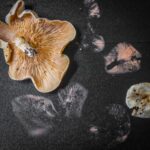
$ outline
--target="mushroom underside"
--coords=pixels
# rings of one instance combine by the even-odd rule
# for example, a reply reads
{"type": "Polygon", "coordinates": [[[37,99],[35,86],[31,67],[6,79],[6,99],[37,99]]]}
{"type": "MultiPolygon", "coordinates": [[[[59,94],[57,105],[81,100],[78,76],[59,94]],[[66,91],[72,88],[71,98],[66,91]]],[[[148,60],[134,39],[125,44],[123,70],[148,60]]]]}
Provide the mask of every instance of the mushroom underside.
{"type": "MultiPolygon", "coordinates": [[[[0,24],[2,28],[0,29],[8,29],[12,33],[13,37],[5,42],[0,41],[0,45],[4,50],[4,54],[6,62],[9,66],[9,75],[11,79],[16,80],[24,80],[30,78],[37,90],[44,93],[52,91],[57,88],[61,81],[69,65],[69,59],[66,55],[62,54],[63,51],[67,44],[75,38],[76,33],[75,29],[71,23],[67,21],[55,20],[52,21],[45,18],[40,18],[33,12],[29,10],[24,10],[24,3],[22,0],[18,0],[6,17],[6,21],[8,25],[4,24],[0,24]],[[33,54],[31,50],[35,50],[34,56],[33,54]]],[[[5,41],[5,33],[2,37],[4,36],[5,41]]]]}

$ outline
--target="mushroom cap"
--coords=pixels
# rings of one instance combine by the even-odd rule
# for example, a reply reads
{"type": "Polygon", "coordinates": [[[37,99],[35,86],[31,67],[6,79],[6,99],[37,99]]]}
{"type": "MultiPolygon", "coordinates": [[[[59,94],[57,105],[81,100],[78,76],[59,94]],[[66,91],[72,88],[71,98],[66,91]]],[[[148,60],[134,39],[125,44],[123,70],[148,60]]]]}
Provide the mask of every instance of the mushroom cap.
{"type": "Polygon", "coordinates": [[[8,25],[9,24],[18,17],[18,16],[24,9],[24,1],[22,0],[18,0],[13,6],[7,15],[6,14],[5,21],[8,25]]]}
{"type": "Polygon", "coordinates": [[[37,90],[44,93],[52,91],[58,87],[69,65],[69,59],[66,55],[62,54],[63,51],[66,45],[75,38],[76,32],[74,26],[70,23],[66,21],[54,20],[53,21],[43,18],[38,18],[35,14],[30,11],[24,11],[18,15],[14,20],[14,18],[9,21],[9,25],[14,32],[15,32],[17,37],[23,37],[32,47],[36,49],[37,53],[34,57],[30,58],[23,52],[13,43],[9,43],[9,45],[7,48],[7,52],[11,51],[11,56],[7,61],[9,65],[9,75],[11,79],[16,80],[20,80],[31,79],[33,83],[37,90]]]}

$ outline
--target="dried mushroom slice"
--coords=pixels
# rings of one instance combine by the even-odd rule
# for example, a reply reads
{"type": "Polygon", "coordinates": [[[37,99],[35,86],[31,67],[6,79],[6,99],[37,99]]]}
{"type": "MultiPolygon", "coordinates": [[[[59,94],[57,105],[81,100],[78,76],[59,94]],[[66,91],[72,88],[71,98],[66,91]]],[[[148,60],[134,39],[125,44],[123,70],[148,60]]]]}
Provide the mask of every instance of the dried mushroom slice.
{"type": "Polygon", "coordinates": [[[136,117],[145,118],[150,118],[150,83],[140,83],[138,84],[134,84],[136,85],[131,86],[127,92],[126,98],[126,102],[127,106],[131,109],[133,109],[132,115],[136,117]]]}
{"type": "MultiPolygon", "coordinates": [[[[52,91],[58,87],[69,65],[69,59],[66,55],[62,54],[63,51],[66,45],[75,38],[76,32],[75,28],[70,22],[57,20],[52,21],[47,19],[42,18],[38,18],[36,14],[31,11],[27,11],[20,8],[23,8],[22,1],[18,1],[14,8],[17,11],[13,13],[13,18],[10,14],[11,21],[8,25],[4,25],[12,31],[9,32],[14,35],[12,39],[6,40],[9,45],[7,48],[4,48],[4,53],[7,53],[10,57],[5,60],[9,65],[9,75],[11,79],[18,80],[22,80],[30,78],[37,90],[44,93],[52,91]]],[[[0,27],[0,31],[5,28],[0,27]]]]}
{"type": "Polygon", "coordinates": [[[109,52],[107,56],[104,57],[105,61],[105,69],[108,74],[112,74],[114,75],[128,73],[135,72],[139,70],[141,66],[141,58],[142,56],[131,44],[123,42],[124,43],[119,43],[109,52]]]}

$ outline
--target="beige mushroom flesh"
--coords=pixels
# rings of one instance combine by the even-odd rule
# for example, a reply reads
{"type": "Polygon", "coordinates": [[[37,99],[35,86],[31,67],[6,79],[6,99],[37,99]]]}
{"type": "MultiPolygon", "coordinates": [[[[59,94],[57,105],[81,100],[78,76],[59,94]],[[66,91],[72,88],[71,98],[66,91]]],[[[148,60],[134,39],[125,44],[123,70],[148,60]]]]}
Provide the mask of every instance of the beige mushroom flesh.
{"type": "Polygon", "coordinates": [[[150,83],[140,83],[138,84],[133,85],[128,89],[126,97],[126,103],[129,108],[133,110],[132,112],[132,116],[142,118],[150,118],[150,83]]]}
{"type": "Polygon", "coordinates": [[[60,84],[63,77],[66,72],[69,65],[69,59],[66,55],[62,54],[63,51],[67,44],[75,38],[76,32],[75,28],[70,22],[66,21],[54,20],[50,20],[43,18],[39,18],[35,12],[28,10],[24,10],[24,3],[22,0],[18,0],[12,8],[8,14],[5,19],[6,23],[0,22],[0,48],[4,49],[4,54],[6,62],[9,66],[9,75],[11,79],[16,80],[20,80],[31,79],[34,85],[39,92],[45,93],[50,92],[56,89],[60,84]]]}

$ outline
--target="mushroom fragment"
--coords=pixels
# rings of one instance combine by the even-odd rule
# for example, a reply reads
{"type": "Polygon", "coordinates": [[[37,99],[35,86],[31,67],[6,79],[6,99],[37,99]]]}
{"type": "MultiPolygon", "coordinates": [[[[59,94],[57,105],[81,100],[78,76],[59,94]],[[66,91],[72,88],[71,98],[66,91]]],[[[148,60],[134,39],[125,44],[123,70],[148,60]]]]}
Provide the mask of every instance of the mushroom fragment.
{"type": "Polygon", "coordinates": [[[60,105],[65,109],[65,116],[70,117],[81,117],[82,113],[82,109],[84,105],[85,101],[87,98],[88,94],[88,90],[80,84],[78,83],[73,83],[69,84],[65,89],[60,89],[58,93],[59,101],[60,105]]]}
{"type": "Polygon", "coordinates": [[[120,43],[116,45],[106,57],[105,55],[105,69],[108,74],[120,74],[134,72],[139,70],[141,66],[141,59],[142,55],[130,44],[123,42],[124,43],[120,43]]]}
{"type": "Polygon", "coordinates": [[[140,84],[136,84],[132,86],[131,86],[127,92],[126,98],[126,102],[127,106],[131,109],[133,109],[132,116],[143,118],[150,118],[150,83],[138,83],[140,84]]]}
{"type": "Polygon", "coordinates": [[[46,134],[49,130],[53,130],[53,129],[55,126],[55,124],[58,112],[57,111],[51,100],[44,97],[32,95],[25,95],[14,98],[12,101],[12,110],[14,114],[27,131],[30,136],[41,136],[46,134]]]}
{"type": "Polygon", "coordinates": [[[35,12],[28,10],[24,10],[24,3],[22,0],[18,0],[12,8],[8,15],[7,15],[5,20],[7,24],[0,22],[0,38],[4,41],[0,41],[0,45],[4,50],[5,59],[9,66],[9,75],[11,79],[16,80],[20,80],[31,79],[33,83],[37,90],[44,93],[52,91],[58,87],[69,65],[69,57],[63,54],[62,53],[66,45],[75,38],[76,32],[75,28],[70,22],[57,20],[50,20],[43,18],[39,18],[35,12]]]}

